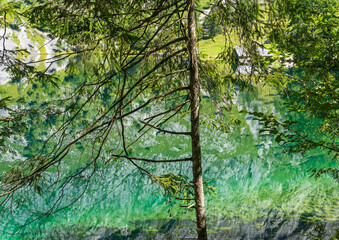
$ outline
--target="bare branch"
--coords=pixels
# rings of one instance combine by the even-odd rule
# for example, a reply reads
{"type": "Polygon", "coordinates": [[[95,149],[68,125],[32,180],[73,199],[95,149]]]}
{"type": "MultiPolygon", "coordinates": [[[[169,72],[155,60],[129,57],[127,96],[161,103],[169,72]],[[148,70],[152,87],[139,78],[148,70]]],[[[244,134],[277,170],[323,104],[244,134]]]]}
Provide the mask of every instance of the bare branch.
{"type": "Polygon", "coordinates": [[[155,126],[146,122],[140,120],[140,122],[155,129],[156,129],[165,133],[176,135],[189,135],[190,137],[191,133],[192,132],[178,132],[165,130],[155,126]]]}
{"type": "Polygon", "coordinates": [[[111,156],[118,158],[125,158],[130,160],[134,160],[147,162],[158,163],[168,163],[179,162],[183,162],[192,161],[192,158],[177,159],[167,160],[154,160],[142,158],[132,157],[124,155],[120,155],[112,154],[111,156]]]}

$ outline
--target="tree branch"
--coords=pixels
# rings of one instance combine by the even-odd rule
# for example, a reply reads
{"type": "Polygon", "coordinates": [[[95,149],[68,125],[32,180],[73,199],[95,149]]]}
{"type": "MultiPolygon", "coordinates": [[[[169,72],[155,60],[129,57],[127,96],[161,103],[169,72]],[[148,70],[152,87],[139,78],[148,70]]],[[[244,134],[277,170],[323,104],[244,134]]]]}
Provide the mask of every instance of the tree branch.
{"type": "Polygon", "coordinates": [[[124,155],[120,155],[112,154],[111,156],[119,158],[125,158],[130,160],[134,160],[147,162],[158,163],[168,163],[179,162],[183,162],[192,161],[192,159],[190,158],[179,159],[165,160],[154,160],[142,158],[132,157],[124,155]]]}

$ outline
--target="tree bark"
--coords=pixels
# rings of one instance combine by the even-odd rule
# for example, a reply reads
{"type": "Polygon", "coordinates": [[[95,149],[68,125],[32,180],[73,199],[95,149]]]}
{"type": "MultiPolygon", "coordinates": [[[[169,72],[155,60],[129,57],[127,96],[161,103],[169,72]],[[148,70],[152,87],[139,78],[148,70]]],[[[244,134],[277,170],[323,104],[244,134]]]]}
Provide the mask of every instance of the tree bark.
{"type": "Polygon", "coordinates": [[[198,68],[197,53],[196,36],[195,19],[194,0],[187,0],[188,6],[188,47],[190,70],[190,85],[191,107],[191,133],[192,143],[193,181],[195,193],[195,205],[197,226],[198,240],[207,240],[206,219],[205,213],[204,196],[203,181],[202,174],[201,151],[200,139],[199,126],[199,115],[200,93],[200,88],[198,68]]]}

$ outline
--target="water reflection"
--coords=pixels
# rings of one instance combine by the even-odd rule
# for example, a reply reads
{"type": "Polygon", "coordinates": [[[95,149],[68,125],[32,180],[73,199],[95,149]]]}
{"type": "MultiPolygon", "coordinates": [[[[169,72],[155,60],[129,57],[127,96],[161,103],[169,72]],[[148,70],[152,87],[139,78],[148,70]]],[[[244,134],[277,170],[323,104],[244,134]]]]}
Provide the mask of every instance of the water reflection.
{"type": "MultiPolygon", "coordinates": [[[[314,151],[305,156],[282,153],[282,148],[269,137],[259,137],[260,124],[247,116],[241,116],[244,124],[227,134],[205,126],[202,130],[203,161],[204,175],[217,189],[217,194],[207,198],[208,233],[211,239],[330,239],[338,234],[338,183],[327,175],[316,181],[308,176],[307,170],[312,167],[332,167],[336,163],[331,163],[326,154],[314,151]]],[[[47,216],[43,222],[38,221],[28,225],[23,230],[22,235],[12,236],[3,233],[0,239],[82,239],[194,239],[195,235],[194,212],[186,212],[181,208],[167,204],[161,194],[160,189],[153,185],[126,161],[119,161],[110,167],[100,169],[91,181],[88,190],[74,205],[51,216],[47,216]]],[[[189,147],[186,141],[179,137],[174,137],[171,142],[164,142],[163,138],[153,133],[144,137],[134,150],[141,156],[152,156],[160,153],[165,157],[178,157],[178,149],[182,157],[188,157],[189,147]]],[[[13,218],[9,213],[1,222],[0,228],[10,232],[17,226],[22,225],[33,219],[46,209],[49,204],[48,197],[37,197],[33,200],[20,206],[13,218]]],[[[251,93],[242,93],[237,100],[238,107],[251,111],[269,111],[282,116],[284,111],[278,99],[264,91],[255,96],[251,93]]],[[[171,172],[190,175],[190,165],[186,163],[179,164],[149,165],[153,172],[160,174],[171,172]]],[[[71,200],[75,193],[80,193],[84,186],[80,184],[67,188],[67,197],[71,200]]],[[[172,125],[173,130],[182,130],[187,126],[181,125],[172,125]]],[[[2,162],[8,161],[8,157],[1,157],[2,162]]],[[[306,127],[312,127],[310,123],[304,123],[306,127]]],[[[77,154],[73,153],[72,157],[77,158],[77,154]]],[[[53,172],[50,179],[53,181],[53,172]]]]}

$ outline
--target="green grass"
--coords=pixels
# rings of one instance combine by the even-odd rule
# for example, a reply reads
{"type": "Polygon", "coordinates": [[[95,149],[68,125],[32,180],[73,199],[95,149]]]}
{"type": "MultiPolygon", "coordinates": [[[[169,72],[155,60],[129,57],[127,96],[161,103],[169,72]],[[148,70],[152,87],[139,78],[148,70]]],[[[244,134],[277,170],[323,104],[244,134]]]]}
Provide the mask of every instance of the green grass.
{"type": "Polygon", "coordinates": [[[215,38],[206,40],[202,40],[198,42],[198,46],[199,50],[198,53],[202,55],[208,55],[203,57],[204,58],[211,59],[215,59],[218,55],[218,54],[224,50],[225,46],[225,36],[221,35],[217,35],[215,38]]]}
{"type": "Polygon", "coordinates": [[[239,44],[238,36],[234,35],[236,34],[231,34],[231,36],[225,36],[221,34],[220,34],[212,38],[206,40],[202,40],[198,41],[198,46],[199,50],[198,53],[201,54],[204,59],[215,59],[224,49],[230,45],[233,46],[239,44]]]}

